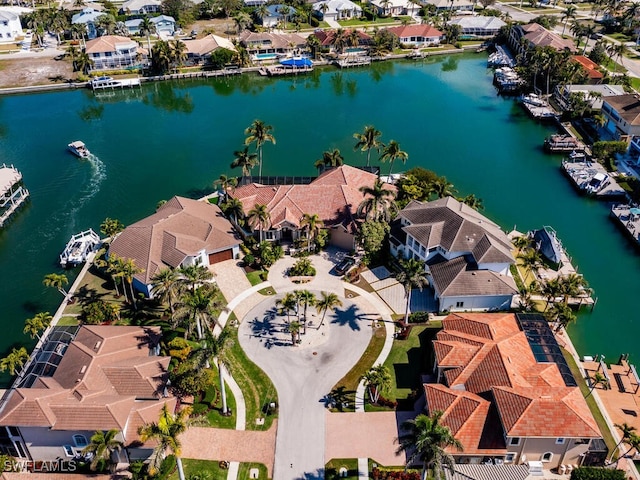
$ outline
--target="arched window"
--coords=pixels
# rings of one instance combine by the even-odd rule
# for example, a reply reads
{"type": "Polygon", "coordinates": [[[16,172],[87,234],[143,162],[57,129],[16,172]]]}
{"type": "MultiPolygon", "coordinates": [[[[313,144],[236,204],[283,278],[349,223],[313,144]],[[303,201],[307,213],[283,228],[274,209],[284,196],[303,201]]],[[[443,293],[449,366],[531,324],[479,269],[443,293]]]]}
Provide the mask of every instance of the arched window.
{"type": "Polygon", "coordinates": [[[553,453],[551,452],[546,452],[542,455],[541,460],[541,462],[546,463],[551,462],[551,461],[553,457],[553,453]]]}

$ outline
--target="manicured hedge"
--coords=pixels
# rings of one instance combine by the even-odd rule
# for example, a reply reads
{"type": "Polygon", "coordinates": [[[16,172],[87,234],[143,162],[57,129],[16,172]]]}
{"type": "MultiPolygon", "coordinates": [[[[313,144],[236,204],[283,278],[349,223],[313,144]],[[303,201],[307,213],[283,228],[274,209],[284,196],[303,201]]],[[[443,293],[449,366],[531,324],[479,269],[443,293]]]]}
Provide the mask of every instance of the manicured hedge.
{"type": "Polygon", "coordinates": [[[570,479],[573,480],[626,480],[625,472],[621,470],[601,468],[597,467],[580,467],[572,471],[570,479]]]}

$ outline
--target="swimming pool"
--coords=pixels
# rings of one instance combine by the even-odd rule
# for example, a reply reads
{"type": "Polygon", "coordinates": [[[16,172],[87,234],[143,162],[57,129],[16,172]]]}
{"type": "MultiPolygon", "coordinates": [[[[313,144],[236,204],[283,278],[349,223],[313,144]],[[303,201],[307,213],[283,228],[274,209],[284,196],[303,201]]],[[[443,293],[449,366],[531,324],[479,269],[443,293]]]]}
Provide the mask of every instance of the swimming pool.
{"type": "Polygon", "coordinates": [[[358,47],[348,47],[350,48],[346,48],[345,51],[347,53],[360,54],[364,54],[366,53],[366,49],[358,47]]]}
{"type": "Polygon", "coordinates": [[[256,60],[260,61],[265,60],[274,60],[278,58],[278,55],[274,53],[260,53],[254,55],[256,60]]]}

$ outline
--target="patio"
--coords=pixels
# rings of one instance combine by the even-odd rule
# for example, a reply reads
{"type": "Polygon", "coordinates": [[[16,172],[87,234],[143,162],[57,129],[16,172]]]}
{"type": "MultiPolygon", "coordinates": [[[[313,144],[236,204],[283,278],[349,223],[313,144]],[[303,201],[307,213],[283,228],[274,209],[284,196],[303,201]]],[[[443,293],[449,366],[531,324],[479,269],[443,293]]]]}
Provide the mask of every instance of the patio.
{"type": "MultiPolygon", "coordinates": [[[[404,314],[406,309],[406,299],[404,287],[393,277],[386,267],[381,266],[373,269],[364,271],[361,276],[375,291],[378,295],[391,309],[396,314],[404,314]]],[[[429,286],[421,290],[417,289],[413,289],[411,297],[410,309],[410,313],[422,311],[434,313],[438,313],[438,302],[435,298],[433,289],[429,286]]]]}

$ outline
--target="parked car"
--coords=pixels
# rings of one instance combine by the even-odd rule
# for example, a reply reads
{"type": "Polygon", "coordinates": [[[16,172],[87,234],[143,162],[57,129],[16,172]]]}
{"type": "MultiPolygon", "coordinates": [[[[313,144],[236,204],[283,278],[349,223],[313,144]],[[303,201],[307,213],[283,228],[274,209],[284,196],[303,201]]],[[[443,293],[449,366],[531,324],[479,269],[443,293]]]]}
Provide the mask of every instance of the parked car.
{"type": "Polygon", "coordinates": [[[356,261],[353,257],[346,257],[335,267],[335,271],[337,275],[344,275],[350,269],[355,265],[356,261]]]}

